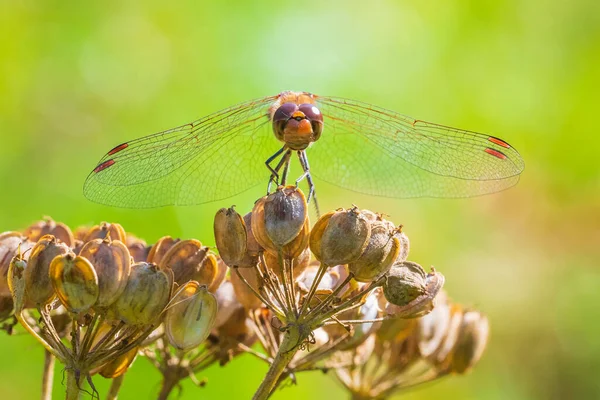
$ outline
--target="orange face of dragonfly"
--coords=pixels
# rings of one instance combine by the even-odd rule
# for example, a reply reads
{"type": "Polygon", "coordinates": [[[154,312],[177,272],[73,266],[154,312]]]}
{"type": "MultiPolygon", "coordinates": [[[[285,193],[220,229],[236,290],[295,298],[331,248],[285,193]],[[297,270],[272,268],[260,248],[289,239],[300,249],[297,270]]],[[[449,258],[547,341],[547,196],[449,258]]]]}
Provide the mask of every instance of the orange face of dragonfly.
{"type": "Polygon", "coordinates": [[[269,111],[273,126],[273,130],[276,138],[292,150],[304,150],[313,142],[319,139],[323,128],[323,117],[320,111],[315,104],[314,95],[303,92],[284,92],[279,95],[277,100],[271,107],[269,111]]]}

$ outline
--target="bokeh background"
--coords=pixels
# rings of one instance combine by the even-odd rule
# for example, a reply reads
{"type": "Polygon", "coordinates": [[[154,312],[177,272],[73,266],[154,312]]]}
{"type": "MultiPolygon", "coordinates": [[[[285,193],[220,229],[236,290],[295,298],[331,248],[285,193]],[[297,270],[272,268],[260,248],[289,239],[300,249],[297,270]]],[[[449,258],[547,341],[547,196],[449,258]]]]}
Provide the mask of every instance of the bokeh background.
{"type": "MultiPolygon", "coordinates": [[[[182,2],[95,2],[15,0],[0,3],[0,231],[19,229],[46,215],[73,226],[114,220],[150,242],[166,234],[212,242],[212,219],[217,208],[234,204],[245,213],[265,188],[260,187],[228,201],[194,207],[135,210],[108,208],[88,202],[82,195],[82,182],[104,152],[123,141],[176,126],[235,103],[291,89],[358,99],[427,120],[497,135],[515,145],[527,163],[519,186],[497,195],[461,200],[395,200],[366,197],[318,182],[323,210],[355,204],[389,214],[394,222],[403,224],[412,242],[412,260],[437,267],[447,278],[446,287],[453,299],[487,312],[492,325],[490,345],[479,366],[468,376],[454,377],[396,396],[405,398],[508,399],[600,398],[600,263],[600,186],[598,89],[600,85],[600,3],[593,0],[424,1],[182,2]]],[[[29,336],[1,336],[0,398],[27,399],[39,397],[42,350],[29,336]]],[[[205,372],[209,384],[201,390],[186,381],[180,398],[249,398],[268,367],[251,357],[240,357],[224,369],[216,367],[205,372]]],[[[312,373],[299,375],[299,385],[277,392],[275,399],[344,398],[348,397],[330,376],[312,373]]],[[[153,398],[158,390],[159,374],[141,357],[126,378],[121,398],[153,398]]],[[[61,368],[56,367],[55,398],[62,398],[61,368]]],[[[101,393],[106,393],[107,381],[95,379],[101,393]]]]}

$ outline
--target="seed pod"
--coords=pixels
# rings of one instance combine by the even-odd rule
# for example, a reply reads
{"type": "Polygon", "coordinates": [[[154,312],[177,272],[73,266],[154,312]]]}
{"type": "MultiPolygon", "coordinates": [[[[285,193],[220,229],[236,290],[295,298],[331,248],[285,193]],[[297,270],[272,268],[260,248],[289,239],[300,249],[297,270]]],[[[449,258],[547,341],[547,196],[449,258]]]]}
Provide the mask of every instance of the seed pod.
{"type": "Polygon", "coordinates": [[[69,249],[67,245],[58,241],[53,235],[44,235],[33,248],[30,255],[25,272],[25,278],[27,295],[27,299],[38,305],[46,304],[54,298],[55,294],[50,281],[49,270],[51,262],[54,258],[68,253],[69,249]]]}
{"type": "Polygon", "coordinates": [[[98,278],[99,292],[99,296],[95,306],[99,308],[106,308],[113,304],[124,291],[129,277],[131,266],[131,257],[127,248],[123,243],[117,240],[111,241],[107,239],[95,239],[85,244],[79,255],[88,259],[96,271],[98,278]]]}
{"type": "Polygon", "coordinates": [[[102,222],[101,224],[93,227],[89,230],[84,238],[83,242],[88,242],[95,239],[104,239],[108,237],[112,240],[117,240],[125,244],[127,235],[124,229],[120,224],[116,223],[112,223],[102,222]]]}
{"type": "MultiPolygon", "coordinates": [[[[231,272],[231,282],[235,291],[235,295],[239,302],[248,310],[258,309],[263,305],[261,301],[238,275],[237,271],[233,270],[231,272]]],[[[237,268],[237,270],[242,276],[255,290],[259,291],[259,279],[256,273],[255,269],[245,268],[237,268]]]]}
{"type": "Polygon", "coordinates": [[[348,264],[350,272],[354,274],[354,279],[361,282],[368,282],[376,280],[388,271],[400,253],[400,242],[397,237],[393,237],[393,231],[390,231],[389,225],[382,221],[373,221],[371,224],[371,233],[368,244],[358,259],[348,264]]]}
{"type": "Polygon", "coordinates": [[[207,291],[206,286],[200,286],[196,281],[190,281],[184,285],[176,292],[171,301],[164,320],[165,328],[165,332],[171,344],[179,350],[186,351],[198,346],[207,338],[214,324],[217,313],[217,303],[214,295],[207,291]]]}
{"type": "Polygon", "coordinates": [[[8,272],[11,261],[20,249],[20,251],[23,260],[27,260],[30,254],[30,249],[36,244],[28,240],[19,232],[14,231],[8,232],[0,233],[0,296],[12,296],[8,286],[7,277],[8,272]]]}
{"type": "Polygon", "coordinates": [[[163,257],[169,250],[173,246],[181,240],[179,239],[174,239],[169,236],[164,236],[157,241],[151,248],[147,258],[147,262],[156,264],[160,265],[163,257]]]}
{"type": "Polygon", "coordinates": [[[406,262],[397,263],[392,267],[383,286],[384,294],[386,298],[392,306],[388,307],[388,313],[398,317],[409,318],[419,317],[427,314],[433,310],[435,297],[444,285],[444,276],[440,273],[432,269],[432,273],[426,274],[421,266],[413,262],[405,261],[406,262]]]}
{"type": "Polygon", "coordinates": [[[14,304],[14,309],[16,314],[20,313],[23,309],[26,301],[25,278],[25,274],[27,263],[22,257],[20,253],[18,255],[12,258],[8,271],[7,280],[14,304]]]}
{"type": "MultiPolygon", "coordinates": [[[[285,260],[286,263],[293,263],[293,280],[295,280],[306,270],[310,263],[311,257],[311,253],[309,248],[306,248],[299,256],[290,260],[285,260]]],[[[267,251],[264,255],[266,264],[268,269],[272,270],[277,276],[281,282],[283,282],[282,271],[282,267],[279,262],[279,257],[267,251]]],[[[285,276],[289,278],[289,274],[285,276]]]]}
{"type": "Polygon", "coordinates": [[[482,314],[475,310],[467,310],[463,312],[457,339],[453,349],[451,360],[451,371],[461,374],[466,372],[474,366],[480,359],[486,347],[489,334],[489,323],[487,318],[482,314]]]}
{"type": "MultiPolygon", "coordinates": [[[[444,291],[441,291],[436,298],[436,304],[432,312],[416,320],[418,324],[418,341],[419,351],[423,357],[430,357],[440,348],[449,328],[451,316],[451,308],[448,303],[447,296],[444,291]]],[[[400,318],[394,318],[394,320],[404,320],[400,318]]]]}
{"type": "Polygon", "coordinates": [[[136,237],[136,236],[127,233],[126,245],[134,261],[135,262],[139,262],[146,261],[150,250],[145,241],[136,237]]]}
{"type": "Polygon", "coordinates": [[[234,289],[232,283],[229,281],[227,281],[222,284],[214,294],[217,301],[218,309],[218,313],[215,322],[215,328],[217,328],[224,324],[229,318],[236,308],[242,307],[238,300],[236,298],[234,289]]]}
{"type": "Polygon", "coordinates": [[[118,318],[130,325],[145,325],[154,323],[161,314],[169,301],[173,284],[173,278],[171,273],[167,273],[161,270],[154,264],[140,262],[132,266],[126,287],[113,306],[118,318]]]}
{"type": "Polygon", "coordinates": [[[23,233],[29,240],[36,242],[43,236],[48,234],[52,235],[70,247],[74,245],[75,238],[70,228],[65,224],[56,222],[50,218],[37,222],[29,226],[23,233]]]}
{"type": "Polygon", "coordinates": [[[358,259],[365,249],[369,241],[371,234],[371,227],[369,222],[360,212],[356,207],[349,210],[341,210],[323,215],[315,224],[310,235],[310,248],[317,259],[329,266],[347,264],[358,259]]]}
{"type": "Polygon", "coordinates": [[[223,208],[218,211],[215,217],[214,224],[214,232],[216,244],[220,256],[227,265],[238,266],[246,256],[247,252],[247,238],[246,229],[243,218],[232,207],[228,209],[223,208]]]}
{"type": "Polygon", "coordinates": [[[248,313],[245,308],[238,304],[238,305],[229,315],[222,325],[218,326],[218,334],[220,338],[232,338],[236,340],[242,341],[248,336],[249,329],[247,322],[248,313]]]}
{"type": "Polygon", "coordinates": [[[54,290],[60,301],[69,312],[76,313],[80,313],[85,312],[95,304],[98,298],[99,294],[98,278],[95,270],[91,263],[85,258],[77,256],[73,253],[69,253],[55,257],[50,264],[49,273],[51,283],[54,290]]]}
{"type": "Polygon", "coordinates": [[[399,253],[394,262],[401,262],[405,261],[408,257],[410,248],[410,242],[406,234],[401,231],[401,226],[397,229],[397,233],[393,235],[398,240],[400,245],[399,248],[399,253]]]}
{"type": "Polygon", "coordinates": [[[309,233],[308,210],[304,194],[294,186],[279,187],[275,193],[264,197],[257,201],[252,212],[252,231],[256,240],[265,250],[275,254],[281,252],[285,258],[294,258],[299,256],[308,245],[309,233]]]}
{"type": "Polygon", "coordinates": [[[172,246],[161,259],[160,266],[161,269],[172,269],[175,281],[179,286],[191,280],[202,281],[201,284],[211,284],[217,273],[217,262],[215,257],[209,258],[209,248],[202,245],[200,241],[193,239],[180,241],[172,246]]]}
{"type": "MultiPolygon", "coordinates": [[[[247,251],[249,256],[253,258],[254,264],[249,265],[253,267],[257,263],[257,259],[260,253],[264,251],[264,250],[257,241],[252,231],[252,212],[248,212],[243,218],[246,230],[247,240],[247,251]]],[[[248,265],[244,265],[245,268],[248,265]]]]}
{"type": "Polygon", "coordinates": [[[212,293],[216,293],[220,286],[224,283],[229,269],[225,263],[221,259],[217,259],[217,272],[215,277],[212,282],[208,287],[208,290],[212,293]]]}
{"type": "Polygon", "coordinates": [[[103,365],[99,372],[101,376],[108,379],[112,379],[120,376],[124,374],[129,368],[137,356],[139,347],[134,347],[134,348],[123,354],[113,359],[106,364],[103,365]]]}

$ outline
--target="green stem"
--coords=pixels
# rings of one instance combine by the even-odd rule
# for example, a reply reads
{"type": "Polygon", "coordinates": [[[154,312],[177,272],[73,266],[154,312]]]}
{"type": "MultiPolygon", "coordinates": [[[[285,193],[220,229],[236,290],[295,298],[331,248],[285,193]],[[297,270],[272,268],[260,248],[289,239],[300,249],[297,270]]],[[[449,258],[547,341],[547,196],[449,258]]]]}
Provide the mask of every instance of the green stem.
{"type": "Polygon", "coordinates": [[[76,372],[73,368],[67,368],[66,371],[67,378],[66,383],[66,400],[80,400],[80,389],[77,381],[76,372]]]}
{"type": "Polygon", "coordinates": [[[298,332],[289,332],[295,327],[291,327],[290,331],[286,332],[279,348],[278,352],[271,365],[264,379],[255,394],[252,400],[263,400],[268,399],[273,389],[287,366],[294,356],[297,351],[297,346],[299,337],[298,332]]]}

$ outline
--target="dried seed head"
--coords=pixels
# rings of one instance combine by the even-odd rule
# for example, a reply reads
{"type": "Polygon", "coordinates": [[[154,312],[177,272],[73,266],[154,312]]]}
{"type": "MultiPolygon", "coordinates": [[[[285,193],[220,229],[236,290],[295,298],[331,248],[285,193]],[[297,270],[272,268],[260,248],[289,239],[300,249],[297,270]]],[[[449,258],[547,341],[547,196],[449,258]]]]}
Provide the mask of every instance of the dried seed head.
{"type": "Polygon", "coordinates": [[[129,277],[131,265],[131,257],[127,248],[121,241],[104,239],[94,239],[84,245],[79,255],[86,258],[93,265],[98,277],[98,283],[100,292],[95,307],[102,308],[106,308],[113,304],[124,291],[129,277]]]}
{"type": "Polygon", "coordinates": [[[247,322],[248,313],[245,308],[238,304],[238,307],[235,308],[224,323],[218,327],[218,334],[220,338],[225,337],[232,338],[239,341],[243,341],[248,338],[249,329],[247,322]]]}
{"type": "Polygon", "coordinates": [[[15,313],[19,313],[24,308],[26,300],[26,291],[25,274],[27,263],[23,258],[21,254],[18,254],[11,260],[7,275],[7,280],[14,304],[15,313]]]}
{"type": "Polygon", "coordinates": [[[433,310],[435,297],[444,285],[444,276],[434,270],[427,275],[423,269],[418,263],[406,261],[394,264],[389,272],[383,287],[385,297],[391,305],[388,309],[388,313],[398,317],[409,318],[419,317],[427,314],[433,310]]]}
{"type": "Polygon", "coordinates": [[[147,245],[145,241],[131,234],[127,234],[126,243],[125,243],[135,263],[136,262],[141,262],[147,260],[150,249],[147,245]]]}
{"type": "Polygon", "coordinates": [[[55,257],[50,264],[49,273],[52,286],[61,303],[69,312],[76,313],[85,312],[95,304],[99,295],[98,277],[94,268],[88,260],[73,253],[69,253],[55,257]]]}
{"type": "Polygon", "coordinates": [[[111,223],[103,222],[99,225],[97,225],[88,230],[83,240],[84,242],[88,242],[95,239],[103,239],[108,237],[112,240],[117,240],[125,244],[127,235],[124,229],[120,224],[116,223],[111,223]]]}
{"type": "Polygon", "coordinates": [[[52,235],[65,244],[70,247],[74,245],[75,239],[71,229],[65,224],[56,222],[50,218],[46,218],[33,224],[26,229],[23,234],[31,241],[36,242],[43,236],[48,234],[52,235]]]}
{"type": "Polygon", "coordinates": [[[367,245],[360,257],[348,264],[350,272],[354,274],[354,278],[358,281],[365,282],[369,282],[377,279],[388,271],[400,253],[401,244],[398,238],[394,237],[395,231],[395,227],[387,221],[379,220],[371,220],[371,234],[367,245]]]}
{"type": "Polygon", "coordinates": [[[407,261],[400,263],[394,265],[389,272],[387,279],[384,285],[384,292],[385,296],[390,303],[400,306],[405,306],[422,294],[426,293],[426,283],[427,275],[421,266],[416,263],[407,261]]]}
{"type": "Polygon", "coordinates": [[[180,241],[172,246],[161,259],[160,265],[161,269],[172,269],[175,281],[180,286],[191,280],[196,280],[201,284],[210,285],[216,277],[218,269],[216,257],[209,253],[209,248],[202,245],[200,241],[193,239],[180,241]]]}
{"type": "Polygon", "coordinates": [[[407,235],[401,231],[401,225],[397,230],[396,234],[393,236],[398,239],[400,246],[398,255],[394,262],[400,262],[404,261],[408,258],[410,246],[410,242],[407,235]]]}
{"type": "MultiPolygon", "coordinates": [[[[428,314],[416,320],[418,324],[418,344],[420,353],[424,357],[430,357],[440,348],[446,335],[450,325],[451,313],[451,308],[448,302],[446,293],[442,290],[436,298],[436,304],[434,309],[428,314]]],[[[403,320],[400,317],[393,320],[403,320]]]]}
{"type": "Polygon", "coordinates": [[[225,263],[221,259],[217,258],[217,272],[215,277],[212,282],[208,287],[208,289],[211,293],[215,293],[225,281],[227,274],[227,272],[229,269],[225,263]]]}
{"type": "Polygon", "coordinates": [[[310,235],[310,247],[313,253],[319,261],[329,266],[347,264],[358,259],[365,249],[369,241],[371,234],[371,224],[357,208],[353,208],[348,210],[341,210],[325,214],[315,224],[310,235]]]}
{"type": "Polygon", "coordinates": [[[173,246],[181,240],[179,239],[174,239],[169,236],[164,236],[157,241],[151,248],[147,258],[147,262],[156,264],[160,265],[163,257],[169,250],[173,246]]]}
{"type": "Polygon", "coordinates": [[[488,319],[481,313],[475,310],[467,310],[463,312],[457,339],[451,357],[451,371],[461,374],[466,372],[474,366],[480,359],[486,347],[489,334],[489,326],[488,319]]]}
{"type": "Polygon", "coordinates": [[[20,232],[13,231],[9,232],[0,233],[0,296],[12,296],[8,286],[7,277],[10,264],[14,256],[20,251],[22,255],[22,259],[27,260],[30,254],[30,250],[36,243],[27,240],[20,232]]]}
{"type": "MultiPolygon", "coordinates": [[[[311,257],[311,253],[309,248],[306,248],[299,256],[290,260],[285,260],[286,263],[293,263],[293,280],[295,280],[306,270],[310,263],[311,257]]],[[[266,264],[268,269],[272,270],[277,276],[279,278],[280,282],[284,282],[282,274],[282,267],[279,261],[279,257],[267,251],[264,255],[266,264]]]]}
{"type": "Polygon", "coordinates": [[[28,261],[28,265],[25,271],[25,275],[27,298],[35,304],[46,304],[54,298],[55,294],[50,281],[49,270],[51,262],[54,258],[68,253],[69,249],[67,245],[58,241],[53,235],[44,235],[33,248],[28,261]]]}
{"type": "Polygon", "coordinates": [[[248,212],[243,218],[245,226],[247,238],[247,251],[249,256],[253,258],[254,263],[250,266],[256,265],[259,254],[264,251],[264,250],[257,241],[252,231],[252,212],[248,212]]]}
{"type": "Polygon", "coordinates": [[[258,309],[263,305],[261,301],[243,281],[238,275],[238,272],[253,288],[258,289],[259,287],[259,280],[254,268],[237,268],[238,271],[232,270],[230,279],[234,289],[235,295],[238,300],[247,310],[258,309]]]}
{"type": "Polygon", "coordinates": [[[108,362],[107,364],[103,365],[99,372],[101,376],[108,379],[112,379],[122,375],[126,372],[136,358],[138,353],[139,347],[135,347],[124,354],[122,354],[108,362]]]}
{"type": "Polygon", "coordinates": [[[186,351],[198,346],[207,338],[214,324],[217,313],[217,302],[213,294],[209,293],[206,286],[200,286],[196,281],[190,281],[183,286],[176,292],[171,301],[164,321],[165,325],[165,331],[170,343],[175,347],[180,350],[186,351]]]}
{"type": "Polygon", "coordinates": [[[308,245],[309,232],[308,209],[303,192],[294,186],[278,187],[276,192],[260,199],[256,203],[252,212],[252,231],[257,242],[267,251],[277,254],[281,251],[285,258],[294,258],[299,256],[308,245]]]}
{"type": "Polygon", "coordinates": [[[232,208],[223,208],[218,211],[214,220],[214,232],[216,244],[220,257],[224,260],[227,265],[238,266],[247,255],[247,238],[246,227],[243,218],[232,208]]]}
{"type": "Polygon", "coordinates": [[[236,308],[241,307],[241,305],[235,296],[235,292],[232,284],[230,281],[226,281],[219,287],[215,293],[215,297],[217,301],[218,309],[219,311],[215,321],[215,327],[217,328],[224,324],[229,318],[236,308]]]}
{"type": "Polygon", "coordinates": [[[172,274],[161,270],[154,264],[150,264],[143,261],[132,266],[125,290],[113,305],[115,311],[118,318],[130,325],[143,325],[152,324],[159,317],[169,301],[173,284],[172,274]]]}

